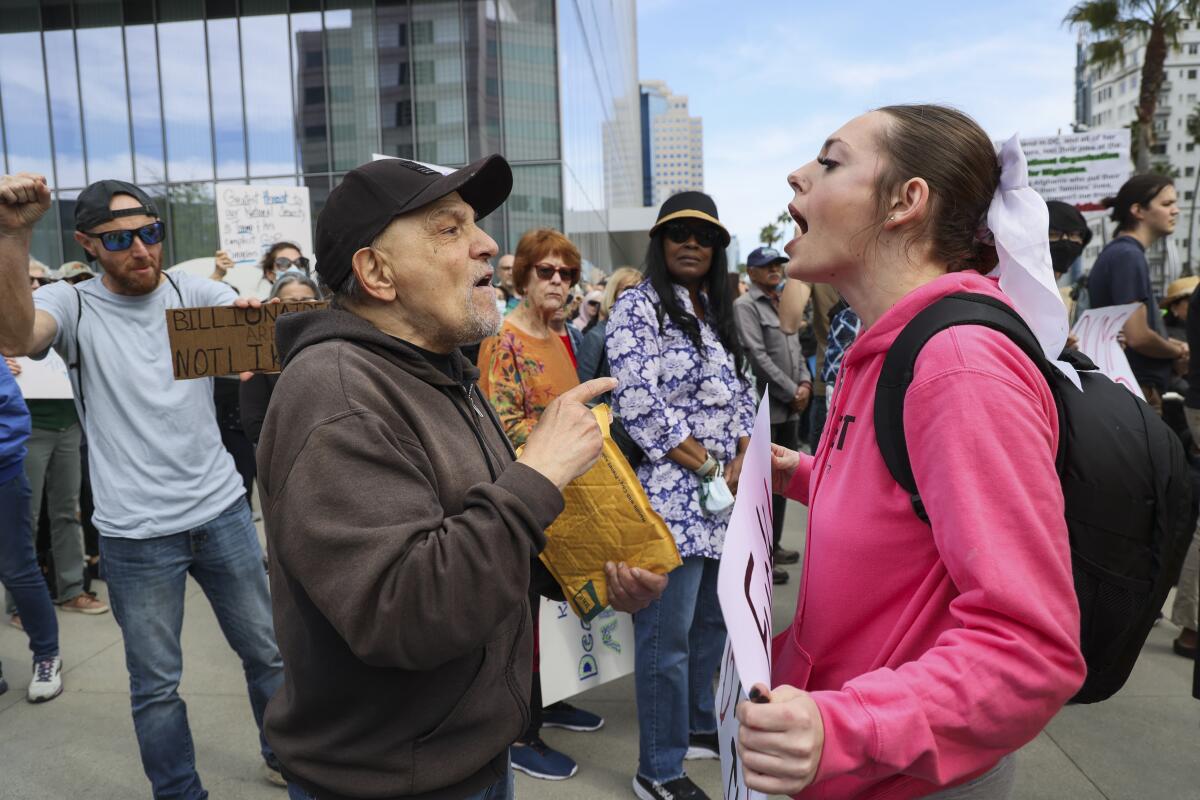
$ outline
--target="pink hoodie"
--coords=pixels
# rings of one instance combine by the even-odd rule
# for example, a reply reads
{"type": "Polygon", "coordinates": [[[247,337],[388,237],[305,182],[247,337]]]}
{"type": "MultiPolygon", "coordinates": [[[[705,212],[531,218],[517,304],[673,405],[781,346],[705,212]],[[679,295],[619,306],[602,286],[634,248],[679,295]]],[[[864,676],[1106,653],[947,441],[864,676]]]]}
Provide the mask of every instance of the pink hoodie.
{"type": "Polygon", "coordinates": [[[810,506],[802,585],[793,626],[775,638],[774,682],[809,690],[821,712],[826,735],[816,781],[797,797],[905,800],[971,780],[1032,739],[1082,684],[1086,669],[1078,647],[1080,620],[1073,584],[1062,494],[1054,463],[1059,431],[1054,400],[1039,370],[1003,334],[980,327],[959,327],[937,334],[922,350],[906,400],[904,422],[913,470],[932,525],[921,522],[882,461],[873,426],[874,393],[886,352],[904,325],[937,298],[962,290],[1004,298],[995,281],[973,272],[950,273],[910,293],[865,331],[845,356],[816,456],[804,457],[787,493],[810,506]]]}

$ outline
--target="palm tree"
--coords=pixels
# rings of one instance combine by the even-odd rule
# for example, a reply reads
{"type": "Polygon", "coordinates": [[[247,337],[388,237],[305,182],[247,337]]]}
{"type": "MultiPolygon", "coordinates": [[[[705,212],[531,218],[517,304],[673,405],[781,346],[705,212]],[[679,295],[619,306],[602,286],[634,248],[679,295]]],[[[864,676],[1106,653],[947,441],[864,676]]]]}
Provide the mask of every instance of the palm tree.
{"type": "Polygon", "coordinates": [[[771,223],[761,229],[760,234],[760,240],[764,246],[770,247],[774,245],[774,242],[780,238],[781,234],[777,225],[773,223],[771,223]]]}
{"type": "MultiPolygon", "coordinates": [[[[1193,238],[1196,219],[1196,208],[1200,194],[1200,167],[1195,170],[1195,182],[1189,212],[1189,218],[1186,271],[1190,274],[1196,274],[1196,267],[1193,260],[1193,238]]],[[[1200,104],[1194,108],[1192,113],[1187,120],[1187,131],[1193,142],[1200,145],[1200,104]]]]}
{"type": "Polygon", "coordinates": [[[1200,11],[1200,0],[1085,0],[1074,5],[1064,18],[1066,24],[1089,31],[1095,40],[1090,45],[1089,63],[1102,69],[1124,64],[1125,44],[1130,37],[1144,34],[1146,38],[1145,54],[1142,66],[1137,113],[1135,166],[1139,174],[1150,170],[1150,152],[1155,139],[1153,122],[1160,92],[1165,78],[1165,63],[1169,46],[1177,46],[1179,32],[1185,19],[1195,19],[1200,11]]]}

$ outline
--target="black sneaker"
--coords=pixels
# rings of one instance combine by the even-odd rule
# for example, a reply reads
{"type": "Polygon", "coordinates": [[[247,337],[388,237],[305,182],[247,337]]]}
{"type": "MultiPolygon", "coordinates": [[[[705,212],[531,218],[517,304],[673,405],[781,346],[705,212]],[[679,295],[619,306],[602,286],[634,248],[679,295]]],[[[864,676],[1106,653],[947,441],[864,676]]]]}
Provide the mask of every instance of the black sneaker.
{"type": "Polygon", "coordinates": [[[0,667],[0,694],[4,694],[9,688],[6,680],[4,679],[2,671],[2,667],[0,667]]]}
{"type": "Polygon", "coordinates": [[[693,733],[689,735],[689,745],[685,756],[685,760],[720,759],[718,733],[712,733],[693,733]]]}
{"type": "Polygon", "coordinates": [[[788,565],[797,564],[800,559],[800,552],[779,547],[774,550],[773,560],[776,565],[788,565]]]}
{"type": "Polygon", "coordinates": [[[632,784],[636,796],[642,800],[711,800],[708,796],[685,775],[673,780],[663,783],[655,783],[637,774],[632,784]]]}
{"type": "Polygon", "coordinates": [[[781,567],[776,566],[772,568],[772,581],[774,585],[780,585],[788,583],[789,579],[789,575],[786,570],[781,567]]]}

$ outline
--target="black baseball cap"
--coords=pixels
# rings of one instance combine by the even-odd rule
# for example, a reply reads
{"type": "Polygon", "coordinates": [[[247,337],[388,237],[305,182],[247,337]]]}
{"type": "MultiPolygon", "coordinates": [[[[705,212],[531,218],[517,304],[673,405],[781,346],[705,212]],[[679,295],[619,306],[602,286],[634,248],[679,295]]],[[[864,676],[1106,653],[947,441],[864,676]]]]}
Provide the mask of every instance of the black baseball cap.
{"type": "Polygon", "coordinates": [[[317,271],[323,283],[332,288],[340,286],[352,270],[352,256],[358,250],[369,245],[396,217],[457,191],[481,219],[501,205],[511,193],[513,178],[509,163],[501,155],[490,155],[462,168],[447,174],[422,163],[400,158],[386,158],[364,164],[348,172],[342,181],[330,194],[317,219],[315,241],[317,271]]]}
{"type": "Polygon", "coordinates": [[[1087,246],[1091,239],[1093,234],[1083,214],[1074,206],[1061,201],[1050,200],[1046,202],[1049,218],[1049,230],[1056,230],[1066,233],[1080,233],[1083,238],[1083,246],[1087,246]]]}
{"type": "Polygon", "coordinates": [[[120,217],[142,215],[160,217],[151,198],[142,190],[134,184],[123,181],[110,179],[93,183],[83,190],[76,201],[75,210],[75,230],[88,231],[99,225],[120,217]],[[109,208],[113,196],[119,194],[130,195],[140,203],[139,207],[114,211],[109,208]]]}
{"type": "Polygon", "coordinates": [[[678,219],[698,219],[714,225],[721,231],[724,241],[724,247],[730,244],[730,236],[727,230],[720,222],[715,201],[707,194],[697,191],[684,191],[673,195],[665,200],[660,208],[656,222],[649,232],[652,237],[665,223],[678,219]]]}
{"type": "Polygon", "coordinates": [[[759,247],[750,253],[747,259],[747,267],[761,267],[776,263],[786,263],[790,259],[772,247],[759,247]]]}

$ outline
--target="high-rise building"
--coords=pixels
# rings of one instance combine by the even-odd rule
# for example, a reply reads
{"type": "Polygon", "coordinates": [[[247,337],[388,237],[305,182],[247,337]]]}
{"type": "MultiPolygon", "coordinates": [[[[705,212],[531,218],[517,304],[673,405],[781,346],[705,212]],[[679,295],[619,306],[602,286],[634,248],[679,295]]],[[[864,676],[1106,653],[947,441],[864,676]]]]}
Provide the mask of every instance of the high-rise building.
{"type": "Polygon", "coordinates": [[[673,94],[663,81],[641,81],[641,137],[643,169],[642,201],[645,206],[657,206],[672,194],[689,190],[704,191],[703,151],[703,127],[701,118],[690,116],[687,96],[673,94]]]}
{"type": "MultiPolygon", "coordinates": [[[[1200,114],[1200,22],[1184,21],[1176,46],[1169,48],[1153,126],[1156,142],[1151,149],[1152,167],[1175,175],[1180,211],[1175,234],[1149,254],[1155,282],[1163,285],[1177,275],[1189,260],[1189,239],[1193,270],[1200,266],[1200,219],[1193,220],[1193,215],[1200,216],[1200,143],[1188,133],[1188,119],[1200,114]]],[[[1136,122],[1147,36],[1136,32],[1124,41],[1125,56],[1118,65],[1103,69],[1086,64],[1087,48],[1080,46],[1076,73],[1076,130],[1129,127],[1136,122]]],[[[1113,232],[1111,223],[1099,219],[1093,226],[1101,235],[1095,236],[1084,255],[1085,264],[1090,264],[1113,232]]]]}
{"type": "Polygon", "coordinates": [[[542,225],[566,230],[589,260],[603,267],[641,260],[608,231],[611,205],[639,195],[641,174],[634,0],[203,0],[3,0],[0,30],[0,168],[45,173],[54,189],[54,206],[35,231],[34,255],[53,265],[82,255],[72,238],[74,199],[87,183],[107,177],[136,181],[156,198],[168,227],[166,264],[213,254],[218,245],[214,195],[221,184],[283,184],[308,186],[315,216],[346,171],[382,152],[455,167],[498,151],[513,163],[514,189],[509,201],[483,223],[504,249],[512,249],[524,230],[542,225]]]}

